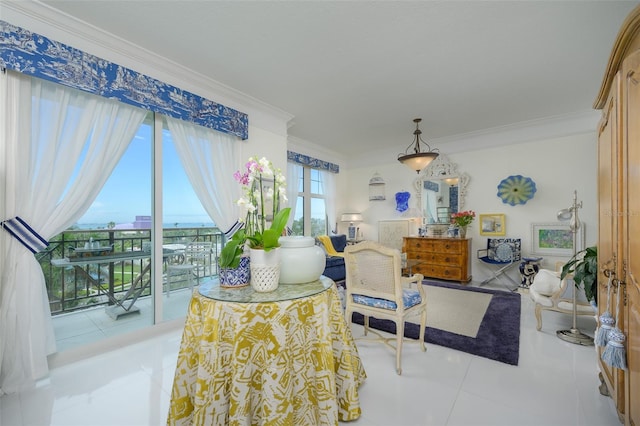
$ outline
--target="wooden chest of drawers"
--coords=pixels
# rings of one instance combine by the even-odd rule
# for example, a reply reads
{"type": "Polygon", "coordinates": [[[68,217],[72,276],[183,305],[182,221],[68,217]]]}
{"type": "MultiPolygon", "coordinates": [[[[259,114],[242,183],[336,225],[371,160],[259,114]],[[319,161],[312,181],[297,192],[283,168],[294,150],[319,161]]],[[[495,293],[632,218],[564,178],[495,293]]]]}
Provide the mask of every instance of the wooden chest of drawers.
{"type": "Polygon", "coordinates": [[[404,237],[403,242],[403,252],[407,254],[407,259],[417,259],[425,261],[412,267],[412,273],[421,273],[426,277],[457,281],[465,283],[470,282],[472,278],[471,273],[471,260],[470,256],[472,239],[445,238],[412,237],[404,237]]]}

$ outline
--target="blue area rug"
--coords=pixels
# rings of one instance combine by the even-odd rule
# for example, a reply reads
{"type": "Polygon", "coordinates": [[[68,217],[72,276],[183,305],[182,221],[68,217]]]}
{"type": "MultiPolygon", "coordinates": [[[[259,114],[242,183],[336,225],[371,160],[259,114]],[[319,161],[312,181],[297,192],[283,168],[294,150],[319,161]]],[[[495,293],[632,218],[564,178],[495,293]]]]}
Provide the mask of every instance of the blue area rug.
{"type": "MultiPolygon", "coordinates": [[[[519,355],[521,303],[520,294],[473,287],[468,287],[457,284],[424,280],[422,284],[455,289],[463,291],[471,291],[492,294],[491,300],[480,326],[477,336],[473,338],[437,329],[427,326],[425,336],[425,342],[439,345],[512,365],[518,365],[519,355]]],[[[395,334],[396,329],[395,324],[389,320],[381,320],[370,317],[370,327],[395,334]]],[[[405,337],[416,339],[419,334],[419,326],[413,323],[407,322],[405,326],[405,337]]],[[[353,313],[353,322],[363,325],[363,316],[357,313],[353,313]]]]}

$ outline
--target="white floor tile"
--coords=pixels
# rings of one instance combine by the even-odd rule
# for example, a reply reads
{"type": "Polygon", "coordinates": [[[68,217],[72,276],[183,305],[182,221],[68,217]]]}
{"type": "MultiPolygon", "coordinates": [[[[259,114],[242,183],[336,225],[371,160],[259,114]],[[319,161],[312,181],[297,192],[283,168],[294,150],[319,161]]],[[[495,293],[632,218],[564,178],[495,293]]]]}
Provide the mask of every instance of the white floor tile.
{"type": "MultiPolygon", "coordinates": [[[[556,335],[556,330],[571,327],[571,316],[544,311],[542,332],[536,331],[533,304],[526,295],[522,295],[520,362],[516,367],[430,344],[423,353],[416,344],[405,344],[403,351],[403,375],[395,375],[395,356],[392,351],[379,343],[356,341],[368,378],[359,391],[363,414],[359,420],[341,425],[375,426],[436,425],[584,425],[603,426],[620,424],[610,398],[599,395],[595,349],[562,342],[556,335]]],[[[166,423],[175,366],[181,338],[181,330],[169,332],[57,368],[33,390],[0,397],[0,426],[63,425],[161,425],[166,423]]],[[[74,322],[71,315],[57,318],[54,325],[59,338],[58,347],[63,349],[116,334],[148,321],[148,306],[140,299],[141,313],[137,318],[113,321],[99,309],[78,315],[75,320],[80,319],[77,335],[65,328],[74,322]]],[[[577,324],[584,333],[593,334],[595,319],[581,316],[577,324]]],[[[172,292],[171,297],[177,312],[186,312],[189,296],[178,303],[179,292],[172,292]]],[[[362,335],[362,326],[353,325],[354,336],[362,335]]]]}

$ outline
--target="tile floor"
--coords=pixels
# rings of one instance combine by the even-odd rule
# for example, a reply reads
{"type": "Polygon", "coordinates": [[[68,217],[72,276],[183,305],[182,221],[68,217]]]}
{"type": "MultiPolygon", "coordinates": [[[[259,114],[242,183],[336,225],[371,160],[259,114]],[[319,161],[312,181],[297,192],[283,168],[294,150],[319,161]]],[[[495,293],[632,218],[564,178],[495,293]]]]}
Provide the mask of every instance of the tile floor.
{"type": "MultiPolygon", "coordinates": [[[[536,332],[532,301],[523,293],[522,302],[520,359],[519,366],[512,366],[430,344],[426,353],[420,352],[417,345],[405,345],[403,352],[403,376],[397,376],[394,371],[394,355],[382,345],[358,341],[358,349],[369,378],[359,390],[363,416],[350,424],[379,426],[386,425],[620,425],[611,400],[599,394],[595,351],[593,347],[584,347],[564,342],[555,336],[555,330],[571,328],[570,316],[549,312],[543,314],[543,331],[536,332]]],[[[162,333],[86,359],[79,359],[66,365],[53,368],[48,378],[40,382],[35,390],[0,397],[0,426],[38,425],[163,425],[166,421],[174,370],[181,337],[181,325],[177,323],[162,333]]],[[[578,327],[591,335],[595,327],[595,319],[579,316],[578,327]]],[[[361,327],[353,325],[354,335],[361,335],[361,327]]]]}

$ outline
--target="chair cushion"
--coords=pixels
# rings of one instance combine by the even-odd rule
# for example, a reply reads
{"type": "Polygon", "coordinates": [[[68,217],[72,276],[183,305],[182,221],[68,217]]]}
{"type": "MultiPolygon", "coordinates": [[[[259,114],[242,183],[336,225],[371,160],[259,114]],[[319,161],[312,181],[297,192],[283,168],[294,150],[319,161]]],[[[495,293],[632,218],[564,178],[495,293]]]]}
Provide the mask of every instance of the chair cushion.
{"type": "Polygon", "coordinates": [[[532,290],[536,293],[545,296],[550,296],[560,288],[561,282],[558,273],[547,269],[540,269],[534,278],[530,290],[532,290]]]}
{"type": "Polygon", "coordinates": [[[343,257],[333,256],[331,256],[326,258],[326,268],[337,266],[344,266],[345,262],[343,257]]]}
{"type": "MultiPolygon", "coordinates": [[[[397,310],[397,305],[394,301],[356,294],[352,294],[352,298],[354,303],[380,308],[391,310],[397,310]]],[[[422,301],[418,290],[407,289],[403,289],[403,303],[405,310],[421,303],[422,301]]]]}

